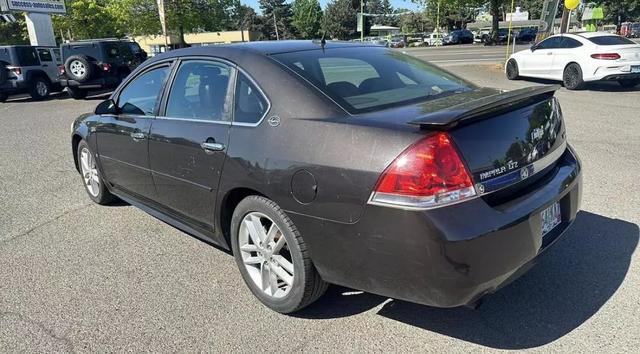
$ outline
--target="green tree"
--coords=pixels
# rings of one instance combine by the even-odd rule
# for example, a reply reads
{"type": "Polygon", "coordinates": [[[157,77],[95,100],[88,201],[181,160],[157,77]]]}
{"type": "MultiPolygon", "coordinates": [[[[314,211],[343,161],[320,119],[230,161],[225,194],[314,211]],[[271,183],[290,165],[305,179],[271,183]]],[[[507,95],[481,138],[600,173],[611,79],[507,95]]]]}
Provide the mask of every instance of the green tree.
{"type": "Polygon", "coordinates": [[[594,3],[603,6],[604,8],[605,21],[620,26],[621,23],[629,21],[638,21],[640,18],[640,0],[606,0],[602,1],[594,1],[594,3]]]}
{"type": "MultiPolygon", "coordinates": [[[[428,17],[426,11],[420,12],[413,12],[406,14],[399,17],[399,25],[403,33],[407,34],[416,33],[421,33],[426,32],[434,28],[434,23],[428,17]]],[[[402,11],[406,13],[406,10],[402,11]]]]}
{"type": "Polygon", "coordinates": [[[263,15],[265,34],[268,39],[290,39],[294,38],[293,27],[291,24],[292,16],[291,5],[286,3],[285,0],[260,0],[259,2],[263,15]]]}
{"type": "Polygon", "coordinates": [[[318,37],[322,22],[322,10],[318,1],[319,0],[294,0],[292,7],[293,16],[292,19],[292,23],[295,28],[297,33],[300,37],[305,39],[318,37]]]}
{"type": "Polygon", "coordinates": [[[333,39],[349,39],[355,35],[357,24],[357,12],[351,0],[332,0],[327,5],[323,21],[323,28],[327,36],[333,39]]]}
{"type": "Polygon", "coordinates": [[[142,35],[157,35],[162,33],[157,4],[157,0],[108,0],[107,7],[107,11],[114,19],[118,28],[129,35],[135,36],[142,35]]]}
{"type": "Polygon", "coordinates": [[[67,16],[53,16],[54,29],[56,34],[61,34],[67,39],[75,39],[73,40],[92,38],[117,37],[125,35],[118,27],[115,19],[107,9],[108,0],[67,0],[67,16]]]}
{"type": "Polygon", "coordinates": [[[26,29],[26,25],[24,15],[21,13],[15,15],[17,22],[8,23],[0,22],[0,45],[8,45],[25,44],[29,44],[29,39],[28,34],[26,29]]]}

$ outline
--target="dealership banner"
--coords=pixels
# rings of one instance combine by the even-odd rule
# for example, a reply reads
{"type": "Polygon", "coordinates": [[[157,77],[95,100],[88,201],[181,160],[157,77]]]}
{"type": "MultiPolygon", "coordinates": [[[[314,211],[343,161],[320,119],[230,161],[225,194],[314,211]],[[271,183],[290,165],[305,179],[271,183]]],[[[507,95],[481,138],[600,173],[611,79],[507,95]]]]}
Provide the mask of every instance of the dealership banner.
{"type": "Polygon", "coordinates": [[[65,0],[0,0],[0,7],[4,12],[17,11],[47,13],[55,13],[62,14],[66,13],[65,0]]]}

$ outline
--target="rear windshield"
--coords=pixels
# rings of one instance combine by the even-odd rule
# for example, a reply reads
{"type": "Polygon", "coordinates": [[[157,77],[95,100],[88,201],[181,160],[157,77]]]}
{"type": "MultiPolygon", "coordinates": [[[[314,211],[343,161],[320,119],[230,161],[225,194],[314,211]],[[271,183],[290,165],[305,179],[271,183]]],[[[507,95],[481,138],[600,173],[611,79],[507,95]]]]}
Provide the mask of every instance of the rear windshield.
{"type": "Polygon", "coordinates": [[[394,50],[371,47],[356,47],[306,51],[278,54],[274,55],[275,59],[303,77],[351,113],[359,113],[372,111],[424,101],[473,89],[473,85],[432,65],[394,50]]]}
{"type": "Polygon", "coordinates": [[[605,36],[593,37],[589,38],[589,40],[597,45],[606,46],[620,45],[637,44],[632,41],[624,37],[611,35],[612,36],[605,36]]]}

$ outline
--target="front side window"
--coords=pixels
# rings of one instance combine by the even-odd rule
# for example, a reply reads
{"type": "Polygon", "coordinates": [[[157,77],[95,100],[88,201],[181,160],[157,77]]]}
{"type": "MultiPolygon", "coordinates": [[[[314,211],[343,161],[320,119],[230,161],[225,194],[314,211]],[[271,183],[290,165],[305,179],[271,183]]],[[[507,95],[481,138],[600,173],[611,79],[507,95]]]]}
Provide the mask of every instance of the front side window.
{"type": "Polygon", "coordinates": [[[410,56],[383,48],[337,48],[331,49],[274,54],[275,59],[312,83],[321,91],[352,113],[358,113],[378,110],[391,107],[431,100],[446,95],[467,91],[476,87],[473,85],[432,65],[410,56]]]}
{"type": "Polygon", "coordinates": [[[226,108],[227,97],[231,68],[224,64],[210,61],[187,61],[180,66],[170,92],[165,115],[172,118],[180,118],[219,121],[230,121],[230,110],[226,108]]]}
{"type": "Polygon", "coordinates": [[[268,108],[268,104],[266,100],[251,81],[243,74],[239,72],[236,89],[235,98],[234,122],[241,123],[255,123],[259,122],[266,112],[268,108]]]}
{"type": "Polygon", "coordinates": [[[18,60],[18,66],[36,66],[40,65],[39,59],[35,49],[31,47],[16,47],[16,52],[18,60]]]}
{"type": "Polygon", "coordinates": [[[562,40],[560,47],[560,48],[565,49],[570,49],[577,48],[582,46],[582,43],[574,39],[566,37],[565,36],[562,40]]]}
{"type": "Polygon", "coordinates": [[[560,43],[562,39],[561,37],[553,37],[543,41],[537,45],[537,49],[552,49],[560,47],[560,43]]]}
{"type": "Polygon", "coordinates": [[[162,66],[148,71],[138,76],[123,89],[118,100],[118,106],[120,114],[153,116],[158,102],[159,96],[169,72],[169,66],[162,66]]]}

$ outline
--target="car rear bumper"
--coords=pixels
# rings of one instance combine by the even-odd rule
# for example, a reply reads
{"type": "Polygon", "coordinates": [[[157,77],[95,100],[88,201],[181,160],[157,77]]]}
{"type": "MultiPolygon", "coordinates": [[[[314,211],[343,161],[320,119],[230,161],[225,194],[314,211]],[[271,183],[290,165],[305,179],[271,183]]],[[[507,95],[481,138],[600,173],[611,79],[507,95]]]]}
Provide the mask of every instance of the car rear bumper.
{"type": "Polygon", "coordinates": [[[291,217],[305,239],[316,267],[323,278],[329,282],[393,298],[439,307],[454,307],[471,304],[486,294],[494,292],[529,269],[541,254],[560,238],[575,219],[580,206],[582,188],[580,163],[574,152],[568,148],[551,171],[529,189],[508,202],[492,206],[481,197],[459,204],[427,211],[411,211],[368,205],[357,223],[345,224],[290,213],[291,217]],[[543,238],[541,234],[541,211],[559,201],[563,221],[543,238]]]}
{"type": "Polygon", "coordinates": [[[116,87],[121,82],[120,78],[116,77],[107,76],[105,77],[94,79],[84,82],[79,82],[75,80],[63,78],[60,81],[61,86],[66,87],[75,87],[81,89],[98,89],[112,87],[116,87]]]}
{"type": "Polygon", "coordinates": [[[632,66],[640,66],[640,61],[636,62],[628,63],[622,65],[617,64],[609,66],[602,66],[597,68],[594,73],[591,77],[585,77],[584,81],[607,81],[612,80],[635,79],[640,78],[640,73],[633,73],[631,69],[632,66]]]}

